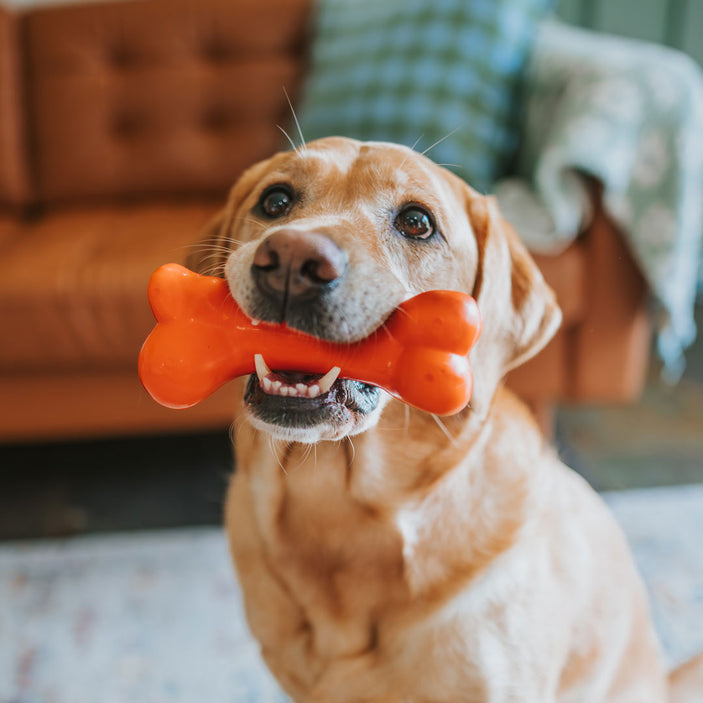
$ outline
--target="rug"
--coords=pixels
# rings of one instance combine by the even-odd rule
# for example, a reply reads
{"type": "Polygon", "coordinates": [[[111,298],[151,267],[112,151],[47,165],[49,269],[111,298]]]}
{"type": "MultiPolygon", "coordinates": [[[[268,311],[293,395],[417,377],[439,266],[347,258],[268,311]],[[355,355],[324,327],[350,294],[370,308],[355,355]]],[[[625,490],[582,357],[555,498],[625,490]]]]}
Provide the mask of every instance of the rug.
{"type": "MultiPolygon", "coordinates": [[[[258,648],[246,630],[238,587],[231,569],[224,534],[217,528],[197,528],[0,545],[0,703],[285,703],[285,699],[259,658],[258,648]]],[[[654,619],[670,662],[675,664],[703,648],[703,485],[612,493],[605,496],[628,536],[651,595],[654,619]]]]}

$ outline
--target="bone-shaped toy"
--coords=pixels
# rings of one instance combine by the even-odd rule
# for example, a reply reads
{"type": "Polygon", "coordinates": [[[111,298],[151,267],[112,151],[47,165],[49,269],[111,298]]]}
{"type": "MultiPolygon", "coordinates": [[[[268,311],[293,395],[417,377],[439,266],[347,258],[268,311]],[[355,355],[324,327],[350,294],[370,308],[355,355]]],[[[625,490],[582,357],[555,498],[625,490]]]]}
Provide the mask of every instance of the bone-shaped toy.
{"type": "Polygon", "coordinates": [[[293,371],[322,375],[338,366],[340,378],[354,379],[378,386],[407,403],[425,411],[443,415],[456,413],[467,405],[472,392],[472,375],[467,355],[480,334],[480,317],[475,299],[465,294],[452,291],[429,291],[407,300],[371,335],[356,343],[342,344],[325,341],[280,324],[253,321],[244,314],[232,297],[225,279],[197,274],[177,264],[167,264],[154,271],[149,284],[148,295],[157,323],[145,342],[139,355],[139,374],[144,387],[157,402],[170,408],[185,408],[197,404],[229,380],[258,370],[293,371]]]}

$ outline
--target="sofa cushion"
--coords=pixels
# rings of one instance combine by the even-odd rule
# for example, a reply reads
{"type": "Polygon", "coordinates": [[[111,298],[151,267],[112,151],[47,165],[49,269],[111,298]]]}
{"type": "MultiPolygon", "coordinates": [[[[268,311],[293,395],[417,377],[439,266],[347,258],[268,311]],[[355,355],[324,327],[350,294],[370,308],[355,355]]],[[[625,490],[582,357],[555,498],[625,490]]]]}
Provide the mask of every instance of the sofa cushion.
{"type": "Polygon", "coordinates": [[[201,0],[143,0],[40,8],[31,11],[25,16],[30,98],[34,121],[32,138],[35,145],[37,186],[41,200],[133,194],[223,192],[248,165],[270,155],[283,141],[276,124],[287,121],[289,108],[283,88],[294,94],[303,69],[302,55],[310,0],[201,0]]]}
{"type": "Polygon", "coordinates": [[[394,141],[423,150],[440,141],[428,154],[438,162],[459,165],[459,174],[480,190],[487,190],[498,176],[503,175],[514,154],[518,137],[518,85],[539,18],[552,3],[548,0],[320,0],[311,66],[304,90],[300,114],[303,134],[308,140],[336,134],[367,140],[394,141]]]}
{"type": "Polygon", "coordinates": [[[185,204],[168,203],[119,207],[68,209],[47,214],[33,223],[0,225],[0,328],[3,332],[0,348],[0,373],[43,370],[82,370],[136,367],[137,354],[146,335],[154,323],[146,293],[149,276],[158,266],[169,261],[182,262],[208,220],[220,205],[220,201],[185,204]]]}

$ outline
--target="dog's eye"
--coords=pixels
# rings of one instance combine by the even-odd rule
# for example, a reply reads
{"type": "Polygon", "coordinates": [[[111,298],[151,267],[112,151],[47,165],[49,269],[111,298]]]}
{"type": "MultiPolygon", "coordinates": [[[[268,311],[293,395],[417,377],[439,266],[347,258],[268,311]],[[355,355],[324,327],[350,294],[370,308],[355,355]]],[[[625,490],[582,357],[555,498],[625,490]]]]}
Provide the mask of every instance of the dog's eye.
{"type": "Polygon", "coordinates": [[[394,225],[398,232],[409,239],[416,239],[425,240],[430,238],[435,232],[433,221],[429,213],[421,207],[414,205],[410,205],[401,210],[396,219],[394,225]]]}
{"type": "Polygon", "coordinates": [[[266,216],[273,219],[282,217],[290,211],[293,203],[293,194],[288,186],[276,185],[265,190],[262,195],[259,201],[259,210],[266,216]]]}

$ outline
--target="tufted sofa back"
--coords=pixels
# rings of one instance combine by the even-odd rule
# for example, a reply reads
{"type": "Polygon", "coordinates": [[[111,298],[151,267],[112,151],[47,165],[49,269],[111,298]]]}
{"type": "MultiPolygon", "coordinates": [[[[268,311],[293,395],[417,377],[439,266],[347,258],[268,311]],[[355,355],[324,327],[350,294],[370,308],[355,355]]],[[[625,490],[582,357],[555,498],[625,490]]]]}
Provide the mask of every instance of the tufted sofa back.
{"type": "Polygon", "coordinates": [[[28,194],[27,174],[26,145],[23,133],[23,101],[21,91],[19,39],[19,23],[14,15],[0,7],[0,206],[9,204],[16,205],[21,204],[28,194]]]}
{"type": "MultiPolygon", "coordinates": [[[[280,148],[283,138],[276,125],[287,125],[291,118],[283,88],[295,95],[304,67],[310,0],[122,0],[105,3],[31,9],[20,15],[24,80],[25,142],[30,158],[31,197],[43,203],[74,199],[225,191],[247,166],[280,148]]],[[[0,199],[23,195],[0,166],[0,199]]],[[[5,161],[3,135],[9,122],[0,112],[0,157],[5,161]]],[[[0,94],[1,112],[5,96],[0,94]]]]}

